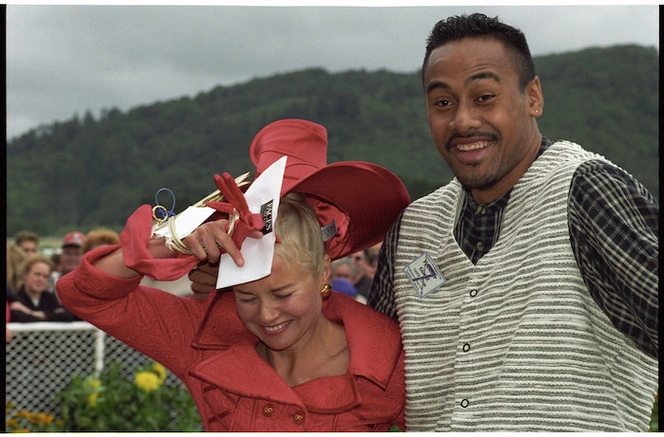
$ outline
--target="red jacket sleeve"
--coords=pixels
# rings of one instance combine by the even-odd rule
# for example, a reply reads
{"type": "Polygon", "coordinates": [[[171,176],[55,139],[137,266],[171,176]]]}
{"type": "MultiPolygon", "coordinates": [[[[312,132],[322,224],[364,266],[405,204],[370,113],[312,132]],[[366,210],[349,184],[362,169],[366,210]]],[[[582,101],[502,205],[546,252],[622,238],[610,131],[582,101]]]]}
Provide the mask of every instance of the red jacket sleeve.
{"type": "Polygon", "coordinates": [[[95,261],[117,249],[118,246],[107,246],[90,252],[85,255],[78,268],[69,274],[62,277],[56,284],[57,293],[64,306],[74,314],[96,326],[105,332],[164,365],[177,375],[181,374],[191,361],[195,360],[199,352],[189,347],[207,308],[207,302],[192,298],[185,298],[160,290],[140,285],[141,277],[129,279],[115,277],[93,267],[95,261]]]}

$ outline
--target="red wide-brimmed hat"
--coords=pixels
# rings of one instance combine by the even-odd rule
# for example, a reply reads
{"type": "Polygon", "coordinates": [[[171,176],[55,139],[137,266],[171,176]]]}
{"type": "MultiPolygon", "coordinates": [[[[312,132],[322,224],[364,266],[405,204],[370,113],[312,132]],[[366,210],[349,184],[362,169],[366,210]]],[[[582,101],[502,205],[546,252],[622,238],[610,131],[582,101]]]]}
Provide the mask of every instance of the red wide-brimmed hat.
{"type": "Polygon", "coordinates": [[[258,132],[250,146],[250,159],[256,167],[255,179],[273,163],[284,156],[288,157],[280,196],[293,192],[302,193],[318,215],[328,255],[334,260],[381,242],[387,231],[400,212],[410,203],[408,192],[399,178],[387,169],[373,163],[356,161],[345,161],[327,164],[327,132],[325,127],[307,120],[297,119],[284,119],[270,123],[258,132]]]}

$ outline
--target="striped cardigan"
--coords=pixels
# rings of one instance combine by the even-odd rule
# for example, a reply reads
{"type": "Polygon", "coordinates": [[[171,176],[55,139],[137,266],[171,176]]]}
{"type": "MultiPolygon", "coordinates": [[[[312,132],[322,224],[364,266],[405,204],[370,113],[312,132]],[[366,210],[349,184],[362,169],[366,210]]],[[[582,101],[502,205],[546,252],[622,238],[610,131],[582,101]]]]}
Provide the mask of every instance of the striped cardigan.
{"type": "Polygon", "coordinates": [[[474,266],[459,247],[452,234],[464,191],[456,180],[410,205],[403,215],[395,262],[395,300],[406,354],[407,428],[412,431],[645,431],[648,427],[650,412],[657,384],[657,361],[644,353],[613,326],[609,319],[595,303],[584,285],[571,248],[566,209],[571,178],[577,167],[584,161],[602,158],[568,142],[560,142],[551,146],[530,168],[513,189],[505,215],[499,239],[489,252],[474,266]],[[421,290],[406,273],[423,254],[428,254],[446,280],[434,290],[421,290]]]}

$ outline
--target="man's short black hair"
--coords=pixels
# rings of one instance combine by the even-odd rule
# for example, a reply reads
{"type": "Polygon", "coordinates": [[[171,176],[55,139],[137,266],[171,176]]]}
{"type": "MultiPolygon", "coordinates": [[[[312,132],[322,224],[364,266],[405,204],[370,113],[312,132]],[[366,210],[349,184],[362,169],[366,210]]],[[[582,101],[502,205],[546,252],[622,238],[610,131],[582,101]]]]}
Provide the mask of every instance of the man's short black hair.
{"type": "Polygon", "coordinates": [[[500,40],[519,55],[515,56],[519,73],[519,84],[523,90],[535,76],[535,68],[525,36],[520,30],[499,21],[497,17],[491,18],[479,13],[468,15],[452,16],[440,21],[435,25],[427,39],[426,51],[422,67],[422,80],[424,84],[424,74],[431,52],[435,49],[449,42],[471,37],[490,37],[500,40]]]}

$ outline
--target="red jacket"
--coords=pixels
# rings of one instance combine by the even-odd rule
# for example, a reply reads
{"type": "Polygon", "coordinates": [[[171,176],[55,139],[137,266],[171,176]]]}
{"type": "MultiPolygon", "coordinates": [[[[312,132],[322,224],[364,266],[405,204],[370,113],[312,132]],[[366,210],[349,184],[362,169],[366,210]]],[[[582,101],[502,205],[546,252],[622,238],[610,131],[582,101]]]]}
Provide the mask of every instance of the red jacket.
{"type": "Polygon", "coordinates": [[[236,313],[233,292],[214,292],[204,301],[192,298],[184,298],[159,290],[139,285],[140,278],[124,279],[111,276],[92,267],[91,263],[119,247],[109,246],[88,252],[77,269],[57,282],[57,292],[64,306],[73,313],[162,364],[181,379],[189,389],[200,413],[205,431],[387,431],[393,423],[404,429],[405,390],[404,385],[404,357],[398,324],[388,317],[340,293],[334,293],[324,302],[323,312],[327,318],[344,326],[350,353],[349,369],[345,375],[315,379],[291,388],[255,351],[257,338],[246,330],[236,313]]]}

